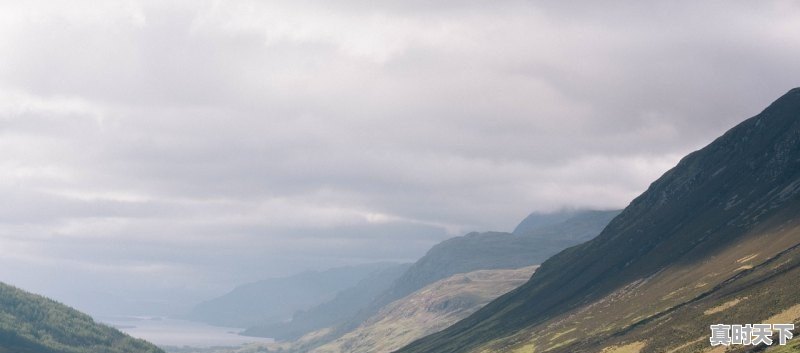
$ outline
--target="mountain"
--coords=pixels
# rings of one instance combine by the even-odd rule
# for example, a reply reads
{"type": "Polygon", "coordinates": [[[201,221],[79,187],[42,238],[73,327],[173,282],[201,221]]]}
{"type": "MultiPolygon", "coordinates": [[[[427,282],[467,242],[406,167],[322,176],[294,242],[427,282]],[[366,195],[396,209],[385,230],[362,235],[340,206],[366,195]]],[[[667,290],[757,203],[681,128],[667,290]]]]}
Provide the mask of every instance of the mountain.
{"type": "Polygon", "coordinates": [[[554,212],[534,212],[530,214],[516,226],[512,233],[515,234],[525,234],[540,228],[563,222],[575,216],[581,210],[571,209],[564,209],[554,212]]]}
{"type": "MultiPolygon", "coordinates": [[[[611,219],[621,211],[616,210],[610,211],[583,210],[570,212],[566,219],[559,222],[542,223],[536,227],[531,227],[523,234],[515,234],[495,232],[479,233],[471,233],[464,236],[452,238],[436,245],[392,283],[390,287],[370,302],[361,302],[361,309],[354,315],[341,318],[325,330],[320,330],[315,332],[298,330],[290,338],[297,338],[301,333],[307,334],[292,347],[297,351],[306,351],[335,340],[354,330],[371,317],[376,315],[389,304],[431,284],[456,274],[466,273],[478,270],[514,269],[538,264],[553,254],[563,249],[590,239],[599,233],[611,219]]],[[[247,333],[270,337],[273,332],[280,336],[281,331],[272,331],[256,328],[247,333]]]]}
{"type": "Polygon", "coordinates": [[[41,296],[29,293],[0,282],[0,353],[163,353],[163,351],[155,346],[142,340],[135,339],[115,329],[95,322],[91,317],[76,310],[41,296]]]}
{"type": "Polygon", "coordinates": [[[304,352],[333,341],[356,329],[371,317],[375,316],[388,305],[431,284],[457,274],[467,273],[479,270],[515,269],[537,264],[558,251],[590,239],[599,233],[612,218],[621,211],[582,210],[563,212],[567,219],[532,226],[523,234],[515,234],[495,232],[475,233],[449,239],[433,247],[426,255],[400,274],[380,275],[364,282],[367,287],[353,288],[341,293],[336,298],[373,298],[373,300],[350,300],[346,315],[342,310],[338,316],[330,314],[342,306],[340,301],[334,300],[306,312],[299,312],[291,322],[255,326],[244,332],[249,335],[277,338],[281,340],[296,340],[291,346],[292,351],[304,352]],[[382,291],[370,291],[378,288],[382,287],[382,291]],[[358,295],[359,291],[367,294],[358,295]]]}
{"type": "Polygon", "coordinates": [[[248,329],[241,334],[253,336],[270,337],[279,340],[292,340],[300,337],[307,333],[327,327],[334,326],[355,315],[367,304],[371,302],[380,294],[387,290],[392,283],[409,268],[411,264],[400,264],[376,271],[368,276],[353,287],[338,292],[334,298],[307,310],[302,310],[295,313],[291,321],[257,326],[248,329]]]}
{"type": "Polygon", "coordinates": [[[741,123],[702,149],[688,155],[638,197],[593,240],[565,250],[545,261],[526,284],[494,301],[469,317],[440,332],[418,340],[398,351],[402,353],[431,352],[441,353],[468,352],[695,352],[709,349],[709,324],[722,323],[797,322],[800,315],[800,294],[795,285],[800,279],[800,89],[793,89],[756,116],[741,123]]]}
{"type": "Polygon", "coordinates": [[[338,292],[351,287],[376,272],[396,266],[390,263],[376,263],[370,264],[337,268],[319,272],[318,271],[306,272],[293,276],[264,280],[239,286],[232,291],[220,297],[202,303],[194,307],[185,318],[215,325],[246,328],[261,325],[273,324],[290,320],[296,311],[305,310],[332,299],[338,292]]]}
{"type": "Polygon", "coordinates": [[[457,275],[438,281],[386,306],[355,330],[332,342],[312,350],[311,353],[388,353],[401,347],[415,339],[441,330],[474,312],[495,298],[519,286],[527,281],[535,269],[535,265],[518,269],[492,270],[483,270],[457,275]]]}
{"type": "Polygon", "coordinates": [[[443,241],[432,248],[394,283],[391,287],[374,306],[380,307],[392,301],[403,297],[427,285],[455,274],[487,269],[510,269],[539,264],[561,250],[588,240],[599,234],[612,218],[619,214],[619,210],[604,211],[592,210],[561,212],[552,217],[538,216],[549,220],[536,225],[530,224],[531,215],[516,228],[525,230],[515,234],[498,232],[472,233],[443,241]]]}

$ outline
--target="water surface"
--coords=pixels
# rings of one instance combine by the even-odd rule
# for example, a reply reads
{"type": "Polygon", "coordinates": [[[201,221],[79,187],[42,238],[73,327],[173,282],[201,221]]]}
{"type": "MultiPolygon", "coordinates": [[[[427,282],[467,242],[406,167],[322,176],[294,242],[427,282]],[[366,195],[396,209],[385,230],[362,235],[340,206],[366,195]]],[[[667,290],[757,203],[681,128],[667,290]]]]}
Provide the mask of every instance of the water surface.
{"type": "Polygon", "coordinates": [[[176,346],[180,347],[187,346],[194,347],[235,346],[253,342],[269,343],[274,341],[268,338],[250,337],[238,335],[243,329],[235,328],[214,326],[190,321],[159,317],[103,317],[98,320],[112,326],[134,337],[144,339],[159,346],[176,346]]]}

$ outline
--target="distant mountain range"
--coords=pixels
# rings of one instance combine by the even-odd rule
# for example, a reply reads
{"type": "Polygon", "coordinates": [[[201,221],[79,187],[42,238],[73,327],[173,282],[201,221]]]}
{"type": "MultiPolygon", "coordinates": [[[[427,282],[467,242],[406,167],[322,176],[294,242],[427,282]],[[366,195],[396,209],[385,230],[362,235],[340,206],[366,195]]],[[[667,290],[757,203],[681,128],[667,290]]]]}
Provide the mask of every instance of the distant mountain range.
{"type": "Polygon", "coordinates": [[[38,295],[32,294],[0,282],[0,353],[165,353],[160,349],[145,341],[133,338],[111,327],[97,323],[89,316],[69,307],[38,295]]]}
{"type": "Polygon", "coordinates": [[[370,274],[354,286],[338,292],[332,300],[325,302],[307,310],[300,310],[295,313],[291,321],[254,326],[243,332],[244,335],[268,337],[278,340],[289,340],[296,339],[307,333],[324,328],[340,324],[344,320],[354,316],[368,304],[381,294],[409,268],[411,264],[402,264],[378,270],[370,274]]]}
{"type": "MultiPolygon", "coordinates": [[[[355,353],[354,347],[359,347],[357,351],[368,351],[379,340],[373,340],[369,343],[356,343],[353,338],[368,332],[372,335],[381,330],[367,323],[379,316],[389,307],[404,301],[424,288],[454,275],[483,270],[504,270],[517,269],[538,264],[559,251],[590,239],[598,234],[621,211],[571,210],[548,215],[534,214],[528,217],[524,229],[518,227],[517,234],[496,232],[474,233],[449,239],[435,246],[422,258],[402,271],[391,269],[377,274],[358,285],[342,292],[334,300],[307,311],[298,312],[292,321],[281,323],[255,326],[247,330],[246,334],[297,341],[282,349],[291,352],[306,352],[320,346],[331,348],[331,342],[350,342],[336,346],[341,353],[355,353]],[[340,316],[332,315],[333,309],[342,307],[341,302],[348,302],[340,316]],[[344,300],[344,298],[359,298],[359,300],[344,300]]],[[[453,315],[438,315],[433,313],[426,317],[425,325],[408,328],[409,332],[395,335],[391,342],[382,341],[381,347],[400,348],[399,342],[405,343],[422,335],[443,328],[448,324],[456,321],[453,315]]],[[[481,291],[497,296],[503,293],[495,291],[484,291],[481,286],[491,282],[475,281],[473,289],[469,283],[460,285],[459,292],[481,291]]],[[[464,316],[486,303],[489,299],[481,300],[459,312],[464,316]]],[[[386,319],[378,327],[393,327],[399,329],[403,324],[386,326],[386,319]]],[[[504,291],[512,289],[499,285],[504,291]]],[[[487,294],[480,297],[485,299],[491,296],[487,294]]],[[[488,271],[483,276],[496,272],[488,271]]],[[[406,324],[414,321],[406,319],[406,324]]]]}
{"type": "Polygon", "coordinates": [[[599,234],[609,221],[619,214],[620,210],[601,211],[593,210],[563,211],[552,214],[544,214],[534,213],[526,218],[514,234],[498,232],[472,233],[446,240],[434,246],[420,259],[411,266],[372,306],[376,310],[393,301],[401,298],[427,285],[455,274],[488,269],[511,269],[539,264],[561,250],[588,240],[599,234]]]}
{"type": "MultiPolygon", "coordinates": [[[[403,353],[530,352],[634,352],[664,352],[683,353],[709,351],[709,325],[717,323],[797,323],[800,319],[800,290],[795,286],[800,280],[800,89],[793,89],[756,116],[741,123],[704,148],[688,155],[638,197],[593,240],[565,250],[545,261],[526,284],[490,303],[474,314],[444,330],[419,340],[398,351],[403,353]]],[[[729,351],[740,352],[753,347],[739,346],[729,351]]]]}
{"type": "MultiPolygon", "coordinates": [[[[296,340],[270,346],[283,352],[344,353],[546,353],[752,352],[785,353],[800,349],[799,340],[786,347],[709,347],[709,324],[722,323],[800,323],[800,206],[800,88],[791,90],[758,115],[739,124],[707,146],[686,156],[622,211],[570,210],[548,215],[531,214],[511,233],[472,233],[439,243],[414,264],[373,264],[306,273],[244,285],[223,296],[197,306],[189,317],[219,325],[250,327],[248,333],[296,340]]],[[[159,348],[93,321],[89,316],[46,298],[0,283],[0,353],[163,353],[159,348]]],[[[238,352],[263,352],[266,347],[253,345],[238,352]]]]}
{"type": "Polygon", "coordinates": [[[530,214],[519,223],[511,233],[520,235],[529,233],[538,229],[564,222],[586,210],[574,209],[564,209],[554,212],[534,212],[530,214]]]}
{"type": "Polygon", "coordinates": [[[266,326],[289,321],[297,311],[306,310],[331,300],[341,291],[352,287],[377,272],[393,268],[399,265],[391,263],[374,263],[362,265],[335,268],[324,271],[311,271],[287,277],[264,280],[239,286],[227,294],[199,304],[185,318],[207,323],[214,325],[245,328],[257,326],[266,326]]]}

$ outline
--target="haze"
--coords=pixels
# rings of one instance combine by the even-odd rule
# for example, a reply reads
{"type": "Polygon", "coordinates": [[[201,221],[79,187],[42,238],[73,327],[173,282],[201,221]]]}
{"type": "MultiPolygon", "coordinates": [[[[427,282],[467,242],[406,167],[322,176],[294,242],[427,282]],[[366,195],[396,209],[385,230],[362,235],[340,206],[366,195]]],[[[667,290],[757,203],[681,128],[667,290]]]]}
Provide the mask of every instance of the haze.
{"type": "Polygon", "coordinates": [[[702,146],[795,85],[800,72],[800,3],[731,1],[647,3],[641,1],[542,3],[527,1],[349,1],[94,1],[0,1],[0,279],[94,313],[171,312],[247,281],[336,266],[381,261],[413,261],[440,240],[474,230],[511,230],[527,213],[565,208],[622,208],[685,154],[702,146]]]}

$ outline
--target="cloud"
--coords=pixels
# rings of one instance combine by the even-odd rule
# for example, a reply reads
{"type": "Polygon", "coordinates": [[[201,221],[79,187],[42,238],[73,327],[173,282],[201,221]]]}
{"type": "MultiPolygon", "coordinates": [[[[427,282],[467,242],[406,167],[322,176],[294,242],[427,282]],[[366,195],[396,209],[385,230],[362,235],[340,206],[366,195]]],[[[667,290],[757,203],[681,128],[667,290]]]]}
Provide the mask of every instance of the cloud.
{"type": "Polygon", "coordinates": [[[239,282],[336,265],[389,259],[411,261],[441,239],[473,230],[509,230],[529,212],[571,207],[621,208],[685,154],[705,144],[797,84],[800,22],[795,1],[678,3],[658,4],[631,1],[558,3],[459,1],[237,1],[128,1],[111,3],[38,1],[0,3],[0,181],[0,242],[3,254],[17,254],[0,267],[0,276],[36,290],[65,296],[55,270],[67,267],[79,283],[107,283],[96,291],[125,293],[132,286],[204,288],[197,293],[219,292],[239,282]],[[137,274],[130,284],[113,279],[112,274],[137,274]]]}

